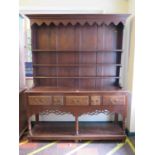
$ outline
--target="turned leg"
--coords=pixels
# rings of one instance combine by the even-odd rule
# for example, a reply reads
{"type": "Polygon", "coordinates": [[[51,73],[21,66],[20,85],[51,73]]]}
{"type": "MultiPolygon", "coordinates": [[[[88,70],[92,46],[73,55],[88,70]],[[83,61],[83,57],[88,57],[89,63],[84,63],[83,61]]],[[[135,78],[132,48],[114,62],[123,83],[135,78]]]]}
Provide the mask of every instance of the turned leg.
{"type": "Polygon", "coordinates": [[[78,116],[75,116],[75,125],[76,135],[80,134],[79,133],[79,127],[78,116]]]}
{"type": "MultiPolygon", "coordinates": [[[[125,135],[125,118],[127,117],[123,116],[122,119],[122,128],[125,135]]],[[[126,138],[127,137],[123,138],[122,142],[125,143],[126,139],[126,138]]]]}
{"type": "Polygon", "coordinates": [[[30,135],[32,135],[32,130],[31,121],[31,117],[29,117],[28,120],[28,130],[30,135]]]}
{"type": "Polygon", "coordinates": [[[38,123],[39,121],[39,114],[36,114],[35,117],[36,122],[38,123]]]}
{"type": "Polygon", "coordinates": [[[118,113],[115,113],[114,120],[115,123],[118,123],[118,113]]]}
{"type": "Polygon", "coordinates": [[[123,115],[122,122],[122,128],[124,132],[125,130],[125,117],[123,115]]]}

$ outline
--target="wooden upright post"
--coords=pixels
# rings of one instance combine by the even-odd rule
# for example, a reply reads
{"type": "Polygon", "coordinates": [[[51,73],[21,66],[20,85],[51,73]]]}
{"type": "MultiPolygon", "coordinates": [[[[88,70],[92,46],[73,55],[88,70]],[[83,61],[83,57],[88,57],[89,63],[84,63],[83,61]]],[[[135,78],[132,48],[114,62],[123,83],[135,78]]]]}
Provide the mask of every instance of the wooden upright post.
{"type": "Polygon", "coordinates": [[[75,116],[75,125],[76,135],[80,134],[79,133],[79,127],[78,116],[75,116]]]}
{"type": "Polygon", "coordinates": [[[123,116],[122,121],[122,128],[125,132],[125,116],[123,116]]]}
{"type": "Polygon", "coordinates": [[[32,135],[32,131],[31,122],[31,117],[29,117],[28,120],[28,130],[30,135],[32,135]]]}
{"type": "Polygon", "coordinates": [[[36,122],[38,123],[39,121],[39,114],[36,114],[35,117],[36,122]]]}
{"type": "Polygon", "coordinates": [[[118,113],[115,113],[114,120],[115,124],[118,123],[118,113]]]}

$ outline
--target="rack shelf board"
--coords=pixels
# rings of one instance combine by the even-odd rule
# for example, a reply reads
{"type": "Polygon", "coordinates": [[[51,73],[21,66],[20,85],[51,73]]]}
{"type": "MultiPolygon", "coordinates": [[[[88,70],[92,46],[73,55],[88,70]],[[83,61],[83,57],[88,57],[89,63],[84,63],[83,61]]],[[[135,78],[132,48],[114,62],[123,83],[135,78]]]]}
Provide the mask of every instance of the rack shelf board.
{"type": "Polygon", "coordinates": [[[100,49],[92,50],[77,50],[79,51],[75,50],[61,50],[53,49],[55,50],[51,49],[32,49],[32,52],[123,52],[123,49],[112,49],[98,50],[100,49]]]}
{"type": "Polygon", "coordinates": [[[91,63],[93,64],[33,64],[33,67],[84,67],[99,66],[111,66],[122,67],[122,65],[121,64],[109,63],[95,63],[97,64],[93,63],[95,64],[91,63]]]}
{"type": "Polygon", "coordinates": [[[79,132],[78,136],[75,132],[75,123],[73,122],[38,122],[40,123],[35,123],[32,129],[32,135],[29,135],[28,138],[32,140],[124,140],[126,136],[124,132],[119,124],[100,122],[79,122],[79,132]]]}
{"type": "Polygon", "coordinates": [[[80,76],[70,77],[56,77],[50,76],[52,77],[48,76],[50,77],[46,76],[34,76],[35,79],[45,79],[50,78],[54,79],[52,78],[57,79],[81,79],[94,78],[113,78],[118,79],[121,77],[115,76],[93,76],[95,77],[92,76],[87,77],[89,76],[87,76],[83,77],[85,76],[81,77],[80,76]]]}

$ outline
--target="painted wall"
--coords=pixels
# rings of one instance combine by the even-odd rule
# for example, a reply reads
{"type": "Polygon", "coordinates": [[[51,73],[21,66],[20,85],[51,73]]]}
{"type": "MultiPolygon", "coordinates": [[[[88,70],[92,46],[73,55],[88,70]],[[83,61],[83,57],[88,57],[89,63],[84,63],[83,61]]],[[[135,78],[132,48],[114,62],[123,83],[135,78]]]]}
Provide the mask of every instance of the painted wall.
{"type": "Polygon", "coordinates": [[[129,52],[129,56],[128,67],[128,71],[127,69],[128,75],[126,80],[127,82],[127,88],[131,93],[131,101],[128,107],[128,113],[127,122],[127,126],[130,132],[135,132],[135,104],[137,104],[137,92],[135,91],[136,83],[134,80],[134,73],[133,75],[134,69],[134,65],[138,62],[134,59],[135,53],[135,0],[130,0],[129,3],[129,13],[131,14],[130,21],[130,35],[129,52]],[[133,84],[134,82],[134,86],[133,84]]]}
{"type": "Polygon", "coordinates": [[[91,12],[109,13],[127,13],[128,11],[128,1],[130,0],[20,0],[20,10],[27,11],[31,12],[32,10],[36,12],[40,13],[40,11],[44,12],[58,13],[67,12],[70,10],[71,13],[77,12],[80,13],[84,12],[88,12],[93,13],[91,12]]]}
{"type": "MultiPolygon", "coordinates": [[[[36,0],[38,1],[30,0],[20,0],[20,12],[23,13],[76,13],[132,13],[133,15],[134,7],[134,0],[81,0],[65,0],[61,1],[57,0],[36,0]]],[[[121,63],[125,63],[127,67],[125,68],[124,75],[126,75],[122,83],[126,88],[132,91],[132,75],[133,71],[134,51],[134,30],[133,28],[134,24],[131,24],[132,19],[129,19],[129,20],[126,25],[124,33],[126,39],[131,37],[131,40],[125,39],[124,42],[124,48],[126,52],[126,55],[123,55],[124,59],[125,60],[121,63]]],[[[134,132],[135,125],[134,124],[134,102],[131,102],[128,109],[127,128],[132,132],[134,132]]],[[[90,116],[87,115],[80,117],[81,122],[82,121],[102,121],[113,120],[113,117],[104,115],[105,114],[99,114],[99,115],[88,117],[90,116]]],[[[41,120],[64,121],[73,121],[74,119],[72,116],[68,115],[63,116],[59,116],[52,114],[49,117],[45,116],[41,116],[41,120]]],[[[28,78],[26,81],[27,86],[30,87],[33,85],[32,79],[28,78]]]]}
{"type": "Polygon", "coordinates": [[[26,87],[25,80],[25,71],[24,60],[25,56],[24,52],[25,54],[25,49],[24,44],[25,46],[24,33],[25,35],[24,29],[25,31],[24,24],[25,26],[24,21],[24,20],[22,16],[20,14],[19,17],[19,91],[21,91],[26,87]]]}

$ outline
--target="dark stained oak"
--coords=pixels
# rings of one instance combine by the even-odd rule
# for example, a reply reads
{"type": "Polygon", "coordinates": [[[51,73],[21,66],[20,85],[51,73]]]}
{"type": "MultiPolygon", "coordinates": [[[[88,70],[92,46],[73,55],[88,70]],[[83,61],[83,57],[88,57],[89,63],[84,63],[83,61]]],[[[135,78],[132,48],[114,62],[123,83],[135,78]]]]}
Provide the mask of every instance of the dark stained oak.
{"type": "Polygon", "coordinates": [[[85,140],[89,139],[94,140],[125,140],[125,120],[127,115],[128,95],[128,91],[123,89],[120,83],[121,78],[120,71],[124,67],[121,63],[123,48],[123,31],[128,14],[57,14],[51,15],[47,14],[41,15],[27,15],[30,19],[32,38],[33,77],[34,87],[25,91],[25,96],[29,134],[29,138],[33,140],[85,140]],[[79,122],[79,116],[86,114],[95,115],[101,113],[105,113],[114,115],[114,122],[105,126],[101,123],[96,125],[90,124],[86,125],[79,122]],[[40,122],[39,117],[40,113],[46,115],[50,113],[54,113],[59,115],[70,114],[75,117],[75,122],[71,124],[64,122],[60,124],[51,122],[46,123],[40,122]],[[32,126],[30,118],[33,114],[36,118],[36,122],[34,126],[32,126]],[[122,115],[122,125],[120,126],[118,122],[118,114],[122,115]]]}

